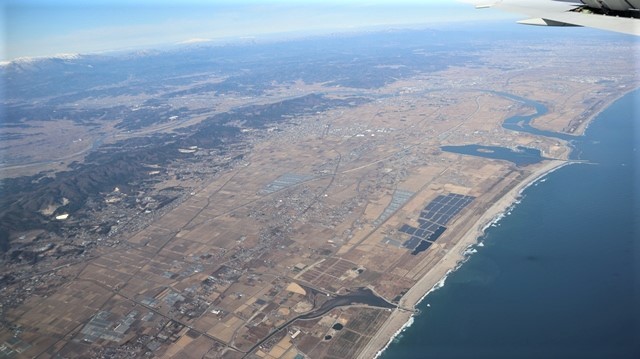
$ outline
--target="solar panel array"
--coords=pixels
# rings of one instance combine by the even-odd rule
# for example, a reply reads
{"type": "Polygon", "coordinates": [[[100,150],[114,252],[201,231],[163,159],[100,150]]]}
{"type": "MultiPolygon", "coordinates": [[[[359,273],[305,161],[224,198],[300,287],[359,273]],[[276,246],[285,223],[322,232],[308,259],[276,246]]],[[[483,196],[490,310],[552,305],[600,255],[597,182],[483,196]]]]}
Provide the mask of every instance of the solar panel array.
{"type": "Polygon", "coordinates": [[[275,180],[263,188],[262,193],[268,194],[276,192],[288,187],[290,187],[308,180],[313,178],[313,176],[292,173],[288,173],[279,177],[275,180]]]}
{"type": "Polygon", "coordinates": [[[413,192],[399,189],[394,191],[392,199],[390,203],[376,221],[374,221],[374,225],[377,226],[385,221],[407,202],[414,194],[413,192]]]}
{"type": "Polygon", "coordinates": [[[429,203],[422,211],[418,220],[419,227],[414,227],[407,224],[402,225],[399,231],[412,236],[402,244],[403,246],[413,250],[412,254],[417,254],[429,248],[430,245],[441,236],[447,228],[445,227],[449,221],[476,198],[475,197],[452,193],[445,195],[440,195],[429,203]]]}

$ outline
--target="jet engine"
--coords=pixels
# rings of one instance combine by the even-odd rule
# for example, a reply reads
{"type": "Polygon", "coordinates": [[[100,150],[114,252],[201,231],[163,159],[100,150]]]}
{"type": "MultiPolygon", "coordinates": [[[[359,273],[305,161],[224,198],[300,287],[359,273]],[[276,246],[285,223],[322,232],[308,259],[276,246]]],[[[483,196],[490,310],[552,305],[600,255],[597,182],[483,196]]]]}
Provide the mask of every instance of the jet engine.
{"type": "Polygon", "coordinates": [[[584,4],[590,9],[594,9],[597,12],[607,13],[614,12],[619,12],[623,13],[628,12],[636,12],[640,10],[640,0],[579,0],[584,4]]]}

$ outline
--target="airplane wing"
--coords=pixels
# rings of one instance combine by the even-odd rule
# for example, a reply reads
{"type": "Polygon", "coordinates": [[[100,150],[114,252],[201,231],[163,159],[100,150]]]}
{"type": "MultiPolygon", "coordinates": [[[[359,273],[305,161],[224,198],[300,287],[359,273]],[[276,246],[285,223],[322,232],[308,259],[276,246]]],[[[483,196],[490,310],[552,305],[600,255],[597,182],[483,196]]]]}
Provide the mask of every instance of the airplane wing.
{"type": "Polygon", "coordinates": [[[478,8],[495,8],[510,12],[525,14],[532,18],[524,20],[518,22],[523,24],[549,26],[583,26],[640,36],[640,0],[483,0],[468,0],[464,2],[473,3],[478,8]]]}

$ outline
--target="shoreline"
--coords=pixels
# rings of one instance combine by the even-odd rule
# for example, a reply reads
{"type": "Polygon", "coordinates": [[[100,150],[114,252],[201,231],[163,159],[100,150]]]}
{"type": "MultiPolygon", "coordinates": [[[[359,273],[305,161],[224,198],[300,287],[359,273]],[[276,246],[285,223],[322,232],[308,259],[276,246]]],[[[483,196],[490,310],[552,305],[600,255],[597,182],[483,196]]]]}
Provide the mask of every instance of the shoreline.
{"type": "Polygon", "coordinates": [[[592,114],[588,120],[584,124],[580,136],[584,136],[589,127],[593,122],[594,119],[598,117],[601,113],[610,107],[616,102],[628,95],[639,90],[640,90],[640,85],[636,84],[635,86],[633,85],[623,91],[619,94],[613,97],[610,101],[606,101],[600,109],[592,114]]]}
{"type": "MultiPolygon", "coordinates": [[[[582,162],[571,158],[564,160],[551,160],[534,171],[489,207],[475,222],[471,228],[461,235],[450,250],[405,294],[399,303],[401,307],[415,309],[411,311],[396,309],[369,342],[358,355],[358,359],[379,358],[398,336],[413,324],[417,306],[432,292],[443,286],[449,274],[455,271],[466,262],[470,255],[474,253],[470,248],[481,244],[480,240],[487,229],[504,218],[507,212],[520,202],[524,191],[544,178],[551,173],[565,166],[582,162]]],[[[592,114],[582,127],[580,133],[576,138],[583,136],[593,121],[605,110],[617,101],[631,93],[640,90],[640,86],[631,86],[605,103],[600,109],[592,114]]]]}
{"type": "MultiPolygon", "coordinates": [[[[480,239],[488,228],[503,218],[507,212],[517,204],[526,189],[551,173],[565,166],[580,162],[568,160],[551,160],[538,168],[494,203],[479,217],[468,231],[461,235],[450,250],[404,295],[400,302],[400,307],[417,309],[418,305],[432,292],[442,287],[448,276],[466,262],[470,255],[469,248],[478,245],[480,239]]],[[[357,357],[361,359],[379,358],[394,340],[413,324],[415,312],[401,309],[396,309],[357,357]]]]}

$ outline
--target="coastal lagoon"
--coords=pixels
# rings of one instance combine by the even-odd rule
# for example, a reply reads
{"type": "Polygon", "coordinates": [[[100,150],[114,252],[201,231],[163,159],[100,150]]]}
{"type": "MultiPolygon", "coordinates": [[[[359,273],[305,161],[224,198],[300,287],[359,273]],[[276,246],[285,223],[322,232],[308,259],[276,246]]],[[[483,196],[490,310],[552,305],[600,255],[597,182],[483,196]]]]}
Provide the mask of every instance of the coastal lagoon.
{"type": "Polygon", "coordinates": [[[441,146],[442,151],[470,155],[481,157],[497,159],[509,161],[519,166],[524,166],[541,162],[546,158],[541,156],[541,151],[536,149],[518,146],[515,150],[508,148],[493,146],[471,145],[466,145],[462,146],[441,146]]]}
{"type": "MultiPolygon", "coordinates": [[[[518,166],[524,166],[541,162],[547,158],[543,157],[540,150],[533,148],[518,146],[514,149],[494,146],[487,146],[476,144],[471,145],[451,146],[442,146],[441,150],[448,152],[509,161],[518,166]]],[[[576,136],[549,131],[539,130],[531,125],[532,121],[548,112],[547,108],[544,104],[525,98],[502,92],[488,91],[487,92],[513,100],[533,109],[534,113],[526,115],[515,115],[506,119],[503,123],[502,127],[509,130],[565,140],[571,143],[577,138],[576,136]]],[[[577,154],[573,153],[574,159],[577,154]]]]}
{"type": "Polygon", "coordinates": [[[465,264],[447,278],[444,286],[428,295],[419,306],[421,313],[406,330],[399,335],[382,355],[383,359],[398,358],[640,358],[640,348],[640,187],[639,169],[640,125],[637,111],[640,107],[640,91],[636,91],[621,98],[598,116],[583,136],[575,140],[573,158],[590,162],[566,166],[548,175],[526,189],[520,202],[507,212],[506,216],[488,230],[465,264]]]}

